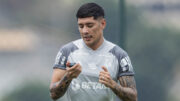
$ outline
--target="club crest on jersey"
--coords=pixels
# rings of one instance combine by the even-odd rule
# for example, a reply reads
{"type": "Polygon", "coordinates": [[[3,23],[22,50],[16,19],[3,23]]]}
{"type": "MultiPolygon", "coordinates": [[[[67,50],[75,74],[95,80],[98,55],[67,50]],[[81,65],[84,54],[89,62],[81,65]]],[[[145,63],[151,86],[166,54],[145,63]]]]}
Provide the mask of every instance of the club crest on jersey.
{"type": "Polygon", "coordinates": [[[122,59],[120,63],[121,69],[122,67],[122,72],[126,72],[129,71],[130,67],[131,69],[131,65],[132,67],[129,57],[126,57],[122,59]]]}

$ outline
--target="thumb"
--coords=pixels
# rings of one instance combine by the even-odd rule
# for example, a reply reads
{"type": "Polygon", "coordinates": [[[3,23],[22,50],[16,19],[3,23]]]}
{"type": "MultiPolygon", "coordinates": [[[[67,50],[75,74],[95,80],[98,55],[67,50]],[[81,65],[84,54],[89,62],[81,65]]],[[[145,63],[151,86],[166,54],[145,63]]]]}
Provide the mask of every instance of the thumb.
{"type": "Polygon", "coordinates": [[[70,62],[68,60],[66,63],[66,70],[70,70],[69,69],[70,62]]]}
{"type": "Polygon", "coordinates": [[[69,67],[70,63],[68,60],[66,63],[66,67],[69,67]]]}
{"type": "Polygon", "coordinates": [[[108,72],[107,68],[104,66],[102,66],[102,69],[106,72],[108,72]]]}

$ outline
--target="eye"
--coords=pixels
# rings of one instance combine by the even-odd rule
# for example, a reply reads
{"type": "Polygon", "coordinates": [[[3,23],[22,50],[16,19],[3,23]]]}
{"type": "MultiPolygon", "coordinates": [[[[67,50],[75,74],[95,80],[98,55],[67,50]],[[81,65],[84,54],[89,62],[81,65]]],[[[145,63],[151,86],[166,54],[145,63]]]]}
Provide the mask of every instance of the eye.
{"type": "Polygon", "coordinates": [[[79,28],[83,28],[84,26],[81,24],[79,24],[79,28]]]}
{"type": "Polygon", "coordinates": [[[89,24],[87,24],[88,29],[89,28],[92,28],[93,26],[93,24],[91,23],[89,24]]]}

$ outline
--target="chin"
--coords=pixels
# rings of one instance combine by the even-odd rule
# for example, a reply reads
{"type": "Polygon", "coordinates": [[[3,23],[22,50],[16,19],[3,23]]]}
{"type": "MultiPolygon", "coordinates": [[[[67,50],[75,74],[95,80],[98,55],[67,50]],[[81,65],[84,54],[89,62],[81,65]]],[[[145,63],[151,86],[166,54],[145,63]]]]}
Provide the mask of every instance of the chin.
{"type": "Polygon", "coordinates": [[[85,40],[85,44],[88,46],[92,46],[92,42],[86,41],[85,40]]]}
{"type": "Polygon", "coordinates": [[[85,41],[86,45],[91,45],[91,42],[85,41]]]}

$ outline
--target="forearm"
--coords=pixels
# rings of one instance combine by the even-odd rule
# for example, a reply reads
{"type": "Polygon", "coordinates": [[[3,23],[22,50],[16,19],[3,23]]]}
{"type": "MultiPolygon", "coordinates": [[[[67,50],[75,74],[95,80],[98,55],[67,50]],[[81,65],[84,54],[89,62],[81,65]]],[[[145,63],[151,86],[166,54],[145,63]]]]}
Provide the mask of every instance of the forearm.
{"type": "Polygon", "coordinates": [[[54,100],[58,99],[58,98],[63,96],[65,93],[69,85],[72,80],[73,79],[70,79],[66,76],[65,76],[62,78],[63,79],[58,82],[52,84],[50,88],[50,94],[52,99],[54,100]]]}
{"type": "Polygon", "coordinates": [[[136,89],[131,88],[127,87],[124,87],[116,83],[114,88],[112,88],[112,90],[118,97],[124,101],[137,101],[137,93],[136,89]]]}

